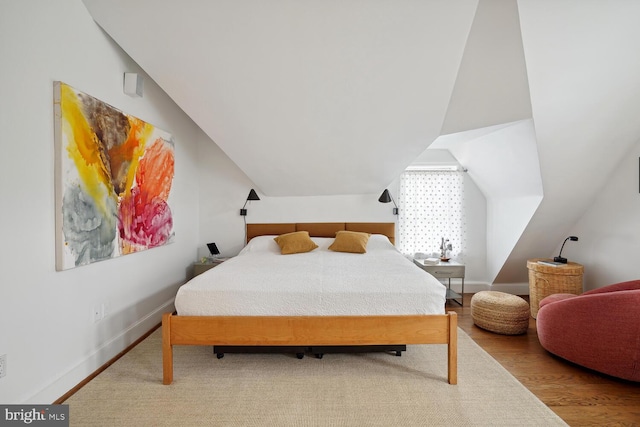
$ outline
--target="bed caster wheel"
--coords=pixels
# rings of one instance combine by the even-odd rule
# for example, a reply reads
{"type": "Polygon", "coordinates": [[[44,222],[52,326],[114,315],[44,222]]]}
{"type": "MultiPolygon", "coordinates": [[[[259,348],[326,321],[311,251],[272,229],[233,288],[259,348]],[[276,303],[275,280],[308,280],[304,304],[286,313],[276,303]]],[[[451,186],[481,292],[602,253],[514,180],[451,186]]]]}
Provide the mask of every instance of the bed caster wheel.
{"type": "Polygon", "coordinates": [[[304,353],[296,353],[296,357],[299,359],[303,359],[304,355],[304,353]]]}
{"type": "Polygon", "coordinates": [[[402,352],[400,351],[396,351],[395,354],[398,358],[399,357],[402,355],[402,352]]]}
{"type": "Polygon", "coordinates": [[[316,354],[316,358],[321,359],[322,359],[324,354],[322,353],[318,353],[320,354],[316,354]]]}
{"type": "Polygon", "coordinates": [[[216,355],[217,359],[222,359],[224,357],[224,353],[217,353],[216,355]]]}

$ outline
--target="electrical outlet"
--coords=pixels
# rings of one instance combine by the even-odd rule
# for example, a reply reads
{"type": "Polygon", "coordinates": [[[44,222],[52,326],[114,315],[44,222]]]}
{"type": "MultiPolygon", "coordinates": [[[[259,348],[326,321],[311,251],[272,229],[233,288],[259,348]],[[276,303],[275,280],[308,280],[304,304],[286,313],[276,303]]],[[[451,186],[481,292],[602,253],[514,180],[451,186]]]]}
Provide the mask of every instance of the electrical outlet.
{"type": "Polygon", "coordinates": [[[92,312],[92,316],[94,323],[95,323],[99,322],[102,318],[102,308],[99,306],[94,306],[92,312]]]}
{"type": "Polygon", "coordinates": [[[7,355],[5,354],[0,356],[0,378],[6,376],[7,370],[7,355]]]}

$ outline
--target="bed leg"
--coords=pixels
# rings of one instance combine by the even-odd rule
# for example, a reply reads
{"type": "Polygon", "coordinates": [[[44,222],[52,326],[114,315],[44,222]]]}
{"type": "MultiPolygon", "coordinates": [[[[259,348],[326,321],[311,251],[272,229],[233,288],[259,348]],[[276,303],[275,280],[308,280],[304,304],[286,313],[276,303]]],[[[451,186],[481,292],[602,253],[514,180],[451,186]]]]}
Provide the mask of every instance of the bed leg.
{"type": "Polygon", "coordinates": [[[457,384],[457,313],[453,312],[448,312],[449,320],[449,329],[448,352],[448,383],[453,385],[457,384]]]}
{"type": "Polygon", "coordinates": [[[171,337],[170,326],[172,313],[164,313],[162,320],[162,337],[163,371],[163,384],[168,385],[172,383],[173,379],[173,347],[171,343],[171,337]]]}

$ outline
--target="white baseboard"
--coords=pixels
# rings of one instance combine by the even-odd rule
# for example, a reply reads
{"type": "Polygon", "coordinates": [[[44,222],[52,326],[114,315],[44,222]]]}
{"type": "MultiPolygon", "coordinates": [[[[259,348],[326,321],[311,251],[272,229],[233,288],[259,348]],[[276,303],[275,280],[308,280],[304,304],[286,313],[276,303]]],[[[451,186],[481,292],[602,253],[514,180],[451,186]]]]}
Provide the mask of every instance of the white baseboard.
{"type": "MultiPolygon", "coordinates": [[[[480,282],[471,282],[465,281],[464,293],[477,293],[477,292],[490,290],[503,292],[516,295],[529,295],[529,283],[496,283],[492,284],[480,282]]],[[[459,279],[452,279],[451,289],[459,293],[460,293],[462,287],[459,279]]]]}
{"type": "Polygon", "coordinates": [[[174,311],[174,300],[173,297],[126,329],[122,331],[99,347],[96,351],[69,370],[61,374],[56,379],[34,394],[24,403],[37,404],[48,404],[57,400],[87,378],[134,342],[161,322],[163,313],[174,311]]]}
{"type": "Polygon", "coordinates": [[[516,295],[529,295],[529,286],[528,282],[526,283],[495,283],[491,285],[489,290],[498,291],[516,295]]]}

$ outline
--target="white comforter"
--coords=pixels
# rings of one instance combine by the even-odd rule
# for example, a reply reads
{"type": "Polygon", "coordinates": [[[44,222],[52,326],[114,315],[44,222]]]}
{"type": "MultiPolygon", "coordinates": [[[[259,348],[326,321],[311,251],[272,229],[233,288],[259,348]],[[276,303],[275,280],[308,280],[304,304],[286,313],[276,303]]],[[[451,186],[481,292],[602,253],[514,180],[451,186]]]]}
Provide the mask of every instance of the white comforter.
{"type": "Polygon", "coordinates": [[[279,315],[283,316],[428,314],[444,314],[445,286],[400,254],[384,235],[372,235],[369,240],[366,254],[339,253],[327,250],[333,238],[311,238],[320,246],[309,253],[282,255],[272,236],[262,236],[252,239],[239,255],[194,278],[179,288],[175,302],[178,315],[218,316],[239,315],[279,315]]]}

